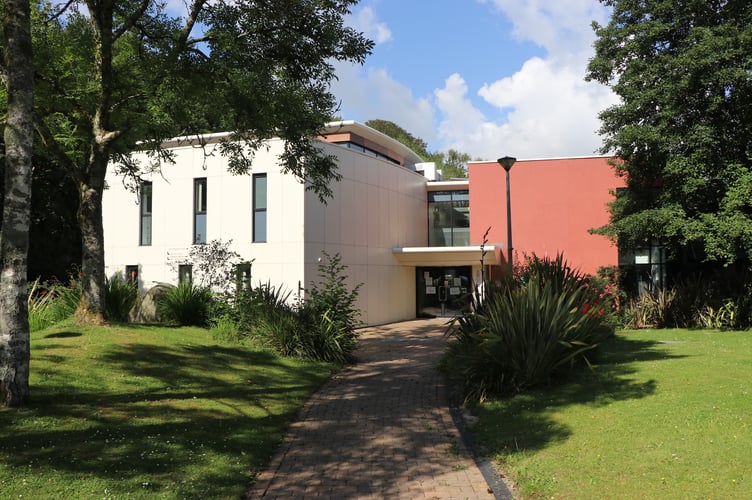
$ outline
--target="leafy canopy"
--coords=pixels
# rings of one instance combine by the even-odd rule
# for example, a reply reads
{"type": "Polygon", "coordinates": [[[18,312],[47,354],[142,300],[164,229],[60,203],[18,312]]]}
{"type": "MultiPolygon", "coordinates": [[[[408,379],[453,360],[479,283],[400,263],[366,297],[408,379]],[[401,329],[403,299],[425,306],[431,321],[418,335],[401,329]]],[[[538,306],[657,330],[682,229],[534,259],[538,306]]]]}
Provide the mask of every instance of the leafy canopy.
{"type": "Polygon", "coordinates": [[[614,10],[607,26],[593,25],[597,35],[595,54],[589,64],[587,78],[610,86],[621,99],[620,103],[602,112],[603,153],[616,155],[615,168],[625,175],[628,187],[611,206],[611,223],[598,231],[616,237],[624,248],[640,246],[651,240],[663,240],[673,252],[689,244],[699,249],[706,260],[727,263],[752,257],[752,41],[752,4],[746,0],[696,0],[681,2],[670,0],[600,0],[614,10]]]}

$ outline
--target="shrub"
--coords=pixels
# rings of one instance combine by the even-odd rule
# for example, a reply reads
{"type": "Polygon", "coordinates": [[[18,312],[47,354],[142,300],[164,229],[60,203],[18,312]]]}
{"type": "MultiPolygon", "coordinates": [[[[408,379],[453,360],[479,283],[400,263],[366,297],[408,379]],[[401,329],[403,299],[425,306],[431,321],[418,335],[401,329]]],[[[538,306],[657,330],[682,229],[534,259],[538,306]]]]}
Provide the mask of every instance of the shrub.
{"type": "Polygon", "coordinates": [[[55,280],[41,283],[38,278],[29,287],[27,302],[30,332],[37,331],[69,318],[75,313],[80,297],[80,283],[72,276],[68,285],[55,280]]]}
{"type": "Polygon", "coordinates": [[[159,301],[157,307],[159,315],[165,322],[182,326],[207,326],[209,321],[210,313],[214,301],[212,293],[208,288],[195,286],[186,281],[181,283],[176,287],[170,289],[159,301]]]}
{"type": "Polygon", "coordinates": [[[106,280],[105,299],[107,318],[112,321],[127,322],[130,310],[134,306],[139,294],[138,286],[135,281],[124,279],[122,275],[118,273],[111,278],[106,280]]]}
{"type": "Polygon", "coordinates": [[[345,267],[341,262],[340,255],[330,256],[326,254],[319,266],[319,282],[311,285],[306,299],[291,303],[290,299],[291,293],[268,283],[260,285],[246,292],[240,293],[234,302],[239,326],[236,334],[239,339],[247,335],[254,341],[283,355],[309,359],[342,363],[349,361],[356,344],[359,311],[355,307],[360,284],[351,291],[346,285],[345,267]]]}
{"type": "Polygon", "coordinates": [[[449,331],[454,338],[441,362],[441,367],[452,379],[460,384],[466,400],[484,400],[491,395],[513,394],[534,386],[546,383],[556,376],[583,362],[587,363],[586,353],[594,348],[607,336],[613,333],[606,321],[609,311],[598,291],[594,290],[584,275],[568,268],[562,258],[553,260],[539,259],[531,261],[524,274],[523,285],[493,294],[485,298],[479,310],[468,313],[456,320],[449,331]]]}
{"type": "Polygon", "coordinates": [[[338,253],[332,256],[323,251],[323,257],[318,266],[319,283],[312,283],[307,292],[306,304],[321,317],[326,313],[330,320],[337,323],[348,332],[352,333],[362,323],[359,319],[361,312],[355,306],[362,283],[357,285],[351,290],[345,285],[347,266],[341,263],[341,257],[338,253]]]}

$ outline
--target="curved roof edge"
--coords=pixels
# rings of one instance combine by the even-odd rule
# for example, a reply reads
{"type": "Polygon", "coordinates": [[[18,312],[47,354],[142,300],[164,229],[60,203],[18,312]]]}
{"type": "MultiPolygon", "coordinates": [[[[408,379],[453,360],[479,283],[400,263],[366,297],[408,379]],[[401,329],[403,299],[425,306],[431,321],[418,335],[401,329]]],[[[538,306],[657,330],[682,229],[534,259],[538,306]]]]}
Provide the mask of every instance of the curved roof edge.
{"type": "Polygon", "coordinates": [[[411,149],[395,139],[362,123],[351,120],[342,120],[326,123],[322,135],[344,132],[351,132],[386,147],[391,150],[395,151],[404,157],[407,162],[411,164],[425,162],[418,154],[411,149]]]}

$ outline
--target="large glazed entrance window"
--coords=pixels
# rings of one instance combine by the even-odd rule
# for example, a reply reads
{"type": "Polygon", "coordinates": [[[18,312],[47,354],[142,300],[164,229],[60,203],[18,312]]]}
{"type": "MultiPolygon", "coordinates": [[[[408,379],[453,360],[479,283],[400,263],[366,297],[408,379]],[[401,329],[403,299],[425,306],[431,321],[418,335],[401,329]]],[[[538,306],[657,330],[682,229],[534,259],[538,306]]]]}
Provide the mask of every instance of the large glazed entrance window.
{"type": "Polygon", "coordinates": [[[469,190],[459,190],[457,191],[437,191],[428,193],[429,246],[447,247],[452,246],[469,246],[469,190]]]}
{"type": "Polygon", "coordinates": [[[469,295],[472,290],[471,274],[472,270],[471,266],[459,266],[455,267],[416,267],[416,285],[417,295],[416,300],[418,317],[451,317],[459,315],[469,302],[469,295]]]}

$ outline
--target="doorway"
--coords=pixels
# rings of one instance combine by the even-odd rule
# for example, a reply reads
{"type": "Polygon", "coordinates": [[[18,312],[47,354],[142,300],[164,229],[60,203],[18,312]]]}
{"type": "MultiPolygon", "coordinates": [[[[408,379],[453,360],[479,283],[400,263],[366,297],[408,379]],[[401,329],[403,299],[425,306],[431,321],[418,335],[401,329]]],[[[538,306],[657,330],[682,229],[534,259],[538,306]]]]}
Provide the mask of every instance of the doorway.
{"type": "Polygon", "coordinates": [[[416,300],[418,317],[453,317],[462,313],[469,303],[469,295],[472,291],[472,266],[458,266],[454,267],[416,267],[416,287],[417,295],[416,300]]]}

